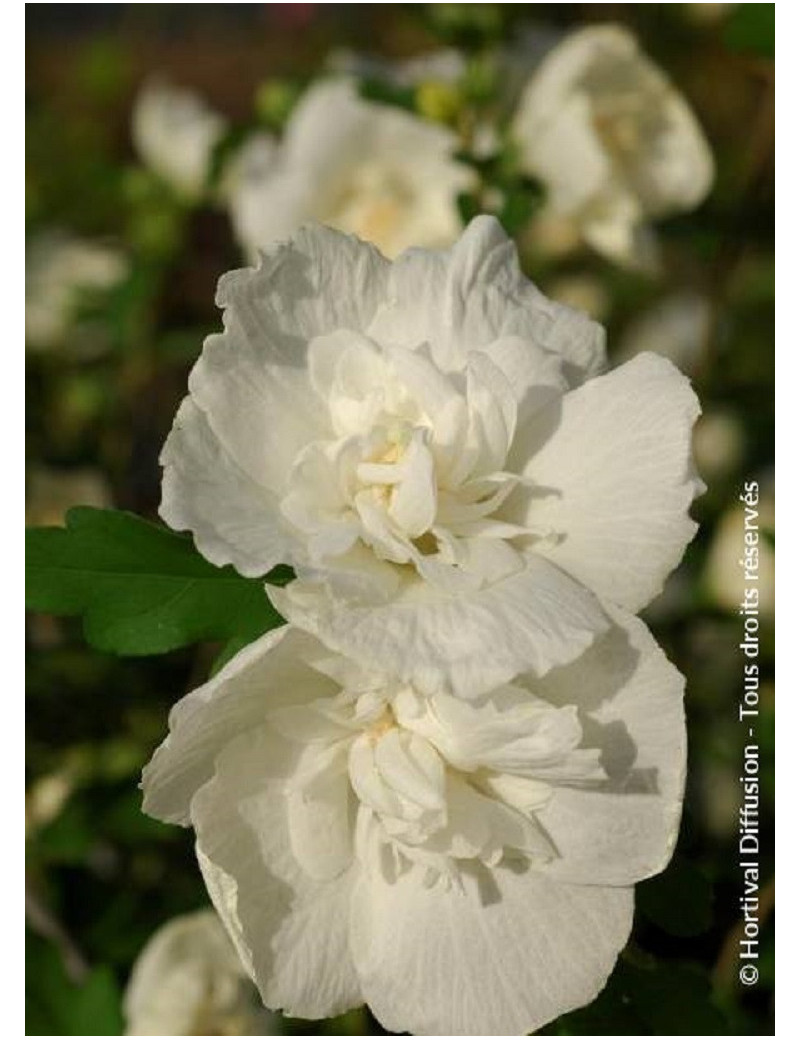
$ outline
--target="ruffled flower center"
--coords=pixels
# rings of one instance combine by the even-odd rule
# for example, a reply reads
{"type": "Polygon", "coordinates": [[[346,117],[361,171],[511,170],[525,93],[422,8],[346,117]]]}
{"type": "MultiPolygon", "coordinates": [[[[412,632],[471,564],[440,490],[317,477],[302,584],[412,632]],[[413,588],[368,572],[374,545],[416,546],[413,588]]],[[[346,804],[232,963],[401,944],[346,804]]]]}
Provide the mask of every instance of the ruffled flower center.
{"type": "Polygon", "coordinates": [[[446,375],[436,368],[424,348],[416,351],[382,348],[358,333],[340,332],[313,341],[310,350],[315,385],[330,418],[331,438],[308,444],[296,458],[281,506],[286,519],[305,534],[311,566],[319,566],[350,553],[358,543],[370,547],[381,562],[412,567],[426,579],[455,591],[503,578],[523,565],[514,539],[547,534],[503,520],[499,514],[506,499],[522,480],[503,469],[514,432],[517,410],[509,383],[486,357],[475,361],[474,371],[446,375]]]}
{"type": "Polygon", "coordinates": [[[297,766],[287,785],[291,837],[296,860],[314,877],[330,877],[342,872],[356,855],[368,868],[382,871],[391,880],[411,869],[421,869],[427,882],[456,879],[463,861],[477,860],[492,866],[508,855],[543,863],[559,853],[537,819],[537,812],[548,802],[555,784],[588,785],[607,779],[596,750],[579,747],[584,735],[575,707],[554,708],[520,687],[509,685],[473,704],[443,693],[427,698],[408,686],[397,689],[344,690],[338,697],[274,711],[268,720],[282,735],[300,745],[297,766]]]}

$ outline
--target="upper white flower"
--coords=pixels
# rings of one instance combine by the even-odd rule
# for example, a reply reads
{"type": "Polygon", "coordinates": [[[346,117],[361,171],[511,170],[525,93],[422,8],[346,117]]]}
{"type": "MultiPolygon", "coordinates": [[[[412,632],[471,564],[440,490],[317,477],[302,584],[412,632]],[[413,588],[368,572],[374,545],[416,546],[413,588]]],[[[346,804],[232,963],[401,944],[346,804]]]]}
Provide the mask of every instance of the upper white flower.
{"type": "Polygon", "coordinates": [[[600,25],[578,30],[554,47],[534,73],[522,95],[512,126],[524,167],[544,182],[548,192],[548,216],[562,218],[573,224],[593,247],[619,262],[648,263],[654,246],[648,239],[646,221],[693,208],[708,194],[713,178],[713,160],[708,144],[690,108],[664,74],[641,52],[634,37],[619,25],[600,25]]]}
{"type": "Polygon", "coordinates": [[[203,193],[209,173],[213,149],[225,132],[226,122],[223,117],[213,110],[194,92],[159,82],[151,82],[142,89],[135,102],[132,118],[132,134],[134,144],[144,163],[187,199],[195,199],[203,193]]]}
{"type": "Polygon", "coordinates": [[[192,530],[199,550],[215,564],[232,563],[243,575],[264,575],[279,561],[292,564],[299,579],[272,595],[283,614],[340,650],[431,689],[443,681],[468,697],[531,667],[540,674],[577,656],[609,624],[600,600],[637,611],[657,593],[696,528],[686,510],[699,485],[690,472],[690,429],[699,408],[687,381],[668,361],[649,354],[578,386],[604,363],[601,327],[542,296],[519,272],[515,248],[493,217],[476,218],[451,252],[409,251],[391,265],[366,244],[322,228],[308,228],[253,269],[230,273],[220,283],[217,300],[225,309],[225,333],[208,338],[162,455],[164,473],[161,515],[173,528],[192,530]]]}
{"type": "Polygon", "coordinates": [[[269,1028],[272,1016],[261,1007],[254,989],[216,912],[205,910],[171,919],[151,936],[134,965],[124,998],[126,1035],[176,1036],[181,1035],[263,1035],[276,1031],[269,1028]]]}
{"type": "Polygon", "coordinates": [[[440,689],[430,696],[331,653],[312,636],[290,626],[269,634],[241,652],[214,679],[182,700],[171,712],[169,736],[144,772],[145,810],[166,821],[192,825],[196,829],[198,856],[209,891],[267,1005],[307,1018],[324,1018],[365,1002],[388,1030],[429,1035],[521,1035],[594,998],[604,983],[631,929],[633,883],[664,868],[674,844],[680,816],[685,764],[682,681],[638,620],[614,611],[615,626],[579,659],[540,680],[526,674],[468,704],[440,689]]]}
{"type": "Polygon", "coordinates": [[[284,137],[271,162],[264,162],[265,150],[261,137],[247,145],[237,165],[240,171],[229,197],[236,236],[251,257],[291,235],[305,222],[315,220],[343,231],[353,233],[379,247],[386,256],[395,256],[410,246],[444,246],[456,240],[460,227],[455,196],[471,184],[471,173],[451,157],[457,145],[454,133],[393,107],[362,100],[350,80],[333,78],[313,85],[292,112],[284,137]]]}

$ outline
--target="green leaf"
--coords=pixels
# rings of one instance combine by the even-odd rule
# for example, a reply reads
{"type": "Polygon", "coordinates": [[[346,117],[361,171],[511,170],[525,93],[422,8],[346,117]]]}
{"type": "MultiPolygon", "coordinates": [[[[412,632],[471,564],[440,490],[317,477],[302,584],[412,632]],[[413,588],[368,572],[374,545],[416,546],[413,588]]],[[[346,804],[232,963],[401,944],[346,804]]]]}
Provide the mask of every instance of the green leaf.
{"type": "Polygon", "coordinates": [[[236,636],[227,641],[222,647],[211,665],[209,677],[212,678],[241,650],[252,641],[245,637],[240,636],[236,636]]]}
{"type": "Polygon", "coordinates": [[[665,872],[638,885],[636,889],[637,907],[642,914],[668,934],[681,937],[696,936],[711,928],[712,920],[713,890],[710,882],[699,870],[686,860],[676,857],[665,872]]]}
{"type": "Polygon", "coordinates": [[[52,945],[31,934],[26,934],[26,1035],[122,1035],[124,1029],[119,988],[112,972],[107,966],[98,966],[80,983],[75,983],[68,978],[58,953],[52,945]]]}
{"type": "MultiPolygon", "coordinates": [[[[228,641],[235,638],[248,642],[284,622],[268,599],[262,580],[241,577],[232,567],[216,568],[196,551],[191,539],[129,513],[78,506],[67,513],[66,528],[29,528],[26,539],[26,601],[29,609],[53,614],[82,616],[85,638],[95,649],[125,655],[159,654],[202,640],[228,641]]],[[[285,568],[275,577],[285,581],[285,568]]]]}
{"type": "Polygon", "coordinates": [[[110,968],[103,966],[95,969],[73,997],[71,1012],[71,1035],[122,1035],[123,1023],[121,1009],[121,1000],[118,987],[110,968]]]}

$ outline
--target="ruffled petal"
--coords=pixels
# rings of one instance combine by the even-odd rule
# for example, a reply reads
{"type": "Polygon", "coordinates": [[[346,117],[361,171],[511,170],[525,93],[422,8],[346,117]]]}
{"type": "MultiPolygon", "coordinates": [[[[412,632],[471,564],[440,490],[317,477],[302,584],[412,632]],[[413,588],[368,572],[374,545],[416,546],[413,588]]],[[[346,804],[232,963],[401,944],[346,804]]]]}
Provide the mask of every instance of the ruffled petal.
{"type": "Polygon", "coordinates": [[[198,548],[206,559],[218,566],[231,564],[244,576],[261,576],[292,555],[293,537],[282,521],[278,501],[266,487],[254,481],[228,454],[211,429],[205,415],[188,396],[182,402],[160,458],[164,471],[159,514],[173,530],[190,530],[198,548]]]}
{"type": "Polygon", "coordinates": [[[637,612],[657,595],[669,573],[676,567],[697,526],[688,516],[689,504],[704,487],[694,474],[691,459],[691,430],[700,408],[688,381],[669,361],[651,354],[642,354],[621,367],[567,394],[561,404],[544,410],[538,432],[531,423],[524,434],[530,441],[530,459],[523,472],[535,483],[532,494],[517,490],[501,512],[505,520],[552,530],[557,537],[539,543],[535,549],[605,599],[637,612]]]}
{"type": "Polygon", "coordinates": [[[232,658],[212,679],[177,702],[171,710],[169,720],[170,733],[143,771],[144,812],[166,822],[189,824],[189,803],[195,793],[213,774],[215,757],[235,737],[262,722],[268,710],[288,704],[303,703],[338,692],[336,684],[307,663],[325,656],[326,652],[316,639],[298,630],[284,627],[267,633],[232,658]]]}
{"type": "Polygon", "coordinates": [[[363,1002],[350,953],[347,920],[353,880],[352,868],[332,880],[316,881],[303,872],[291,852],[283,778],[290,774],[290,746],[263,727],[232,742],[218,758],[215,775],[194,797],[191,814],[197,835],[198,858],[211,897],[267,1007],[283,1010],[287,1015],[316,1019],[337,1015],[363,1002]]]}
{"type": "Polygon", "coordinates": [[[633,905],[633,889],[562,885],[535,871],[502,867],[493,870],[465,868],[461,873],[463,885],[424,887],[414,871],[389,885],[377,870],[366,877],[353,904],[351,948],[365,999],[386,1030],[424,1035],[526,1035],[563,1013],[590,1002],[602,988],[631,929],[633,905]]]}
{"type": "Polygon", "coordinates": [[[264,255],[258,268],[230,272],[219,281],[217,303],[224,308],[225,333],[209,337],[189,379],[190,393],[207,417],[208,423],[231,457],[257,482],[280,494],[295,456],[308,442],[330,436],[330,423],[308,376],[307,345],[315,338],[341,328],[364,329],[384,294],[386,261],[371,246],[322,227],[303,229],[289,242],[264,255]]]}
{"type": "Polygon", "coordinates": [[[532,691],[556,704],[578,704],[587,744],[600,747],[600,760],[610,780],[599,787],[554,786],[552,797],[536,815],[559,854],[544,869],[557,880],[586,884],[628,885],[659,872],[669,863],[679,830],[686,768],[686,730],[683,705],[684,678],[670,663],[640,621],[622,611],[612,610],[615,627],[592,646],[580,659],[532,684],[532,691]]]}
{"type": "Polygon", "coordinates": [[[435,362],[444,371],[463,371],[470,351],[484,348],[501,337],[516,336],[559,356],[565,376],[572,385],[601,368],[604,361],[604,334],[601,327],[577,312],[547,299],[520,271],[515,245],[506,235],[496,218],[481,215],[470,223],[453,249],[444,252],[410,249],[391,265],[387,286],[386,300],[376,313],[368,331],[371,336],[383,344],[409,349],[428,342],[435,362]]]}
{"type": "Polygon", "coordinates": [[[381,668],[429,692],[443,686],[462,696],[472,697],[501,684],[522,671],[545,672],[578,656],[609,624],[594,596],[545,559],[532,557],[524,569],[484,589],[453,596],[438,594],[419,579],[410,581],[394,600],[355,603],[333,595],[328,586],[300,580],[270,594],[282,615],[316,635],[331,647],[372,667],[381,668]]]}

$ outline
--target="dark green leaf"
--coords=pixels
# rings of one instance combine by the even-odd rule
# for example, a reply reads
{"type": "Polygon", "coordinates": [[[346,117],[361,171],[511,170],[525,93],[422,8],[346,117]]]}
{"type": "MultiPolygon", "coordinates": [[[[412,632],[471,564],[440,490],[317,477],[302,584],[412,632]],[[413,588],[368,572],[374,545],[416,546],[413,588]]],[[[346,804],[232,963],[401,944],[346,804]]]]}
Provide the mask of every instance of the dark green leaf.
{"type": "Polygon", "coordinates": [[[159,654],[202,640],[228,641],[236,637],[248,642],[283,622],[269,601],[262,580],[242,578],[231,567],[217,568],[200,556],[190,539],[128,513],[77,506],[67,514],[67,528],[32,528],[26,534],[26,597],[28,609],[60,615],[82,615],[85,637],[95,649],[126,655],[159,654]]]}
{"type": "Polygon", "coordinates": [[[669,934],[682,937],[698,935],[708,930],[712,922],[713,888],[707,878],[688,861],[675,857],[665,872],[638,885],[636,889],[637,907],[645,917],[669,934]]]}
{"type": "Polygon", "coordinates": [[[241,650],[252,641],[246,637],[236,636],[227,641],[222,647],[213,662],[210,671],[210,678],[215,675],[241,650]]]}

